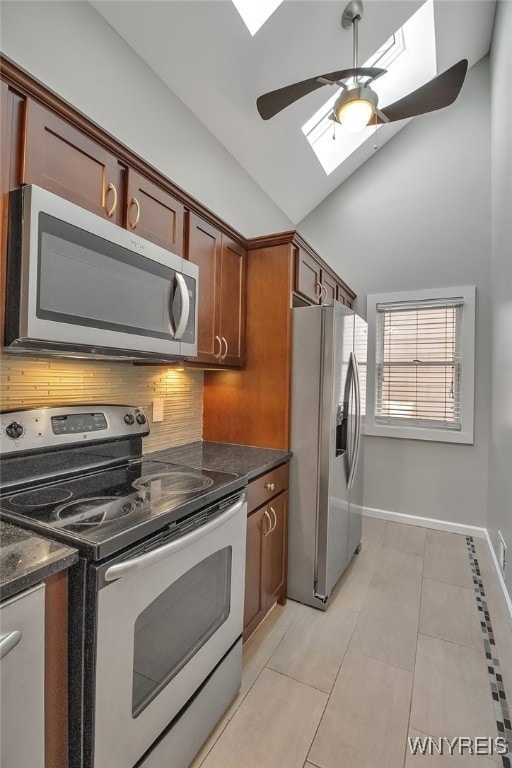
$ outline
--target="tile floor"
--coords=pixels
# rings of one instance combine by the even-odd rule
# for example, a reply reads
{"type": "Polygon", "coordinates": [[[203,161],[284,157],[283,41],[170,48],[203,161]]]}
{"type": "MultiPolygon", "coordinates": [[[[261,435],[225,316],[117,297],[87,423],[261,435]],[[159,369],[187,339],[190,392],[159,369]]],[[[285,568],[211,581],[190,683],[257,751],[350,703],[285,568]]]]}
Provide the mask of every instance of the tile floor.
{"type": "MultiPolygon", "coordinates": [[[[326,614],[289,600],[285,607],[277,606],[245,645],[242,687],[236,699],[194,761],[192,768],[409,768],[423,765],[427,768],[497,768],[508,764],[498,755],[412,755],[407,744],[408,737],[498,737],[496,713],[488,668],[466,537],[364,517],[362,552],[356,556],[340,581],[326,614]]],[[[495,641],[491,656],[499,660],[508,704],[512,706],[512,628],[484,540],[474,541],[495,641]]]]}

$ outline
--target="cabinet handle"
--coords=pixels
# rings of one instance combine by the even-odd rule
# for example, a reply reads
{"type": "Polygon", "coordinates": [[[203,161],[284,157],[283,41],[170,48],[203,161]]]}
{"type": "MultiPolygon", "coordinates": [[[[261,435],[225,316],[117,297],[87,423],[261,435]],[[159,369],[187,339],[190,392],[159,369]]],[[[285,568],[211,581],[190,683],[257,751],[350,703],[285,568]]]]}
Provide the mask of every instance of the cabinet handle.
{"type": "Polygon", "coordinates": [[[214,356],[216,359],[220,359],[222,351],[222,343],[220,338],[217,334],[215,337],[214,344],[214,356]],[[215,354],[215,345],[218,340],[219,344],[219,352],[215,354]]]}
{"type": "Polygon", "coordinates": [[[222,354],[220,360],[224,361],[227,355],[228,351],[228,343],[224,336],[221,338],[225,345],[225,351],[223,355],[222,354]]]}
{"type": "Polygon", "coordinates": [[[316,297],[319,302],[321,301],[322,292],[322,288],[323,288],[322,284],[317,279],[315,294],[316,292],[316,297]]]}
{"type": "Polygon", "coordinates": [[[107,189],[105,196],[105,200],[107,197],[109,192],[112,191],[113,193],[113,203],[110,209],[105,208],[108,218],[112,218],[117,207],[118,197],[117,189],[113,183],[109,183],[107,189]]]}
{"type": "Polygon", "coordinates": [[[274,524],[271,530],[272,533],[276,528],[277,526],[277,516],[275,510],[270,506],[269,508],[272,513],[274,517],[274,524]]]}
{"type": "Polygon", "coordinates": [[[134,230],[139,222],[141,213],[141,209],[139,201],[133,196],[130,201],[129,208],[129,213],[133,205],[135,205],[137,209],[137,213],[135,219],[132,224],[130,220],[129,214],[128,216],[130,229],[134,230]]]}
{"type": "Polygon", "coordinates": [[[268,521],[269,525],[268,529],[264,534],[265,538],[266,537],[271,533],[273,526],[271,518],[267,510],[265,508],[264,513],[264,514],[268,521]]]}
{"type": "Polygon", "coordinates": [[[327,291],[326,287],[322,284],[321,285],[321,291],[320,302],[323,303],[327,296],[327,291]]]}
{"type": "Polygon", "coordinates": [[[265,487],[266,490],[273,491],[275,488],[275,484],[273,483],[266,483],[264,487],[265,487]]]}

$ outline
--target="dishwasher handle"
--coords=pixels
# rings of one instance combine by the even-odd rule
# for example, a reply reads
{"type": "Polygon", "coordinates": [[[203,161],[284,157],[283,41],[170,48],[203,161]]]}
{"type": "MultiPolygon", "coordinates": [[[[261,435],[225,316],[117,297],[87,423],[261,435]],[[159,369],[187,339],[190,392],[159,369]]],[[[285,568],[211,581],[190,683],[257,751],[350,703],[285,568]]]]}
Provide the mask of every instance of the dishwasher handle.
{"type": "Polygon", "coordinates": [[[244,493],[238,501],[233,504],[219,516],[189,533],[147,553],[111,566],[106,571],[104,577],[105,581],[110,582],[139,571],[162,560],[192,544],[198,540],[226,523],[239,513],[246,503],[246,497],[244,493]]]}
{"type": "Polygon", "coordinates": [[[12,650],[18,645],[22,638],[22,632],[19,630],[15,630],[5,635],[0,637],[0,660],[2,659],[12,650]]]}

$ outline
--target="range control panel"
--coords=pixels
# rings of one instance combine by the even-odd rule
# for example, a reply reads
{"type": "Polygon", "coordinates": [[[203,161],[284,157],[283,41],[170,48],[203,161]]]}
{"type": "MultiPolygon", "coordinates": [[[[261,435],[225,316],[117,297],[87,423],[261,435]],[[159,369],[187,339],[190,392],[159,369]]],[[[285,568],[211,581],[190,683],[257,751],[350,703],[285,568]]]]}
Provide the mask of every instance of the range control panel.
{"type": "Polygon", "coordinates": [[[0,413],[0,453],[5,454],[39,450],[51,447],[125,437],[135,435],[146,436],[149,432],[149,427],[144,410],[137,406],[99,405],[85,405],[83,406],[53,407],[15,411],[5,411],[0,413]]]}

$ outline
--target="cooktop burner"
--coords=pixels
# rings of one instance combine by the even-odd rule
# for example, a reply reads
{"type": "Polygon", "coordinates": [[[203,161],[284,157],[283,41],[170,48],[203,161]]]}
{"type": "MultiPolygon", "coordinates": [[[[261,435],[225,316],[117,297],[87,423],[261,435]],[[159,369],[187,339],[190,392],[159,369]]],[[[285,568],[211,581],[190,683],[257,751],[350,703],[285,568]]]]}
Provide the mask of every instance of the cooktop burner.
{"type": "Polygon", "coordinates": [[[114,519],[118,519],[133,512],[143,502],[139,499],[135,500],[106,496],[77,500],[58,507],[54,513],[56,521],[53,525],[70,528],[77,530],[84,527],[97,526],[114,519]]]}
{"type": "Polygon", "coordinates": [[[213,484],[213,479],[196,470],[181,468],[176,468],[175,470],[145,475],[133,482],[133,487],[144,492],[144,497],[147,498],[159,499],[163,497],[173,496],[178,494],[196,492],[205,490],[213,484]]]}
{"type": "Polygon", "coordinates": [[[65,488],[44,487],[32,490],[21,492],[11,496],[10,501],[13,506],[21,508],[30,508],[41,507],[66,501],[72,497],[72,491],[65,488]]]}

